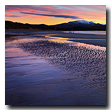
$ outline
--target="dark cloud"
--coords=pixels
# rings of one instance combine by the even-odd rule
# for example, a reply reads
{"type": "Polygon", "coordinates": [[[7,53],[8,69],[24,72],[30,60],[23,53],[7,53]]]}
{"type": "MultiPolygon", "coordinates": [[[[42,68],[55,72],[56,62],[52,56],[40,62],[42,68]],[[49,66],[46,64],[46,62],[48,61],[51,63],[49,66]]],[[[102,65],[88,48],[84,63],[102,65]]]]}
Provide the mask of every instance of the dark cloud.
{"type": "Polygon", "coordinates": [[[43,14],[30,13],[24,12],[20,12],[23,14],[38,15],[45,16],[55,17],[66,18],[79,19],[80,19],[80,18],[76,16],[64,15],[55,15],[43,14]]]}

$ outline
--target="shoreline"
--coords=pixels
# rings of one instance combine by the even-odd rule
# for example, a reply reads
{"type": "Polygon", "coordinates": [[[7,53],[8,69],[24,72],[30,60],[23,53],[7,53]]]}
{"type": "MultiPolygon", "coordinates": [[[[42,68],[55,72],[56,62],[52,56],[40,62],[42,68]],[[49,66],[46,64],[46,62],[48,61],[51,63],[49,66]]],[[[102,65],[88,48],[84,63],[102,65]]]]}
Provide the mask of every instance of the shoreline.
{"type": "Polygon", "coordinates": [[[74,33],[65,33],[61,31],[39,31],[34,29],[30,30],[31,31],[25,29],[25,30],[16,29],[16,30],[14,29],[13,31],[12,29],[10,30],[7,31],[7,30],[4,32],[9,32],[10,33],[5,33],[5,38],[7,38],[19,36],[29,36],[38,35],[43,37],[43,34],[47,39],[47,35],[49,38],[53,37],[58,38],[62,37],[60,38],[69,38],[66,40],[70,41],[83,43],[95,45],[99,46],[106,47],[106,35],[102,35],[88,34],[74,33]],[[32,33],[36,31],[37,31],[36,33],[32,33]],[[18,32],[22,32],[20,33],[18,35],[18,32]],[[75,38],[77,39],[72,39],[75,38]]]}

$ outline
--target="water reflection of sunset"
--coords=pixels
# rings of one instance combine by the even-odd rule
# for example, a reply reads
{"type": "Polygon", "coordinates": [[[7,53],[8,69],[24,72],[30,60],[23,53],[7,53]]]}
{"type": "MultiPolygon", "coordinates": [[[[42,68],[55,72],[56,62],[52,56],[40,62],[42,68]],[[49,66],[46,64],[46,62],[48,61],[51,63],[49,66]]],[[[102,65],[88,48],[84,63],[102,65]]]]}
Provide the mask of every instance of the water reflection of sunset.
{"type": "Polygon", "coordinates": [[[78,42],[67,41],[71,39],[59,37],[51,37],[50,35],[42,34],[47,37],[35,36],[16,36],[17,39],[10,40],[5,43],[5,82],[6,104],[15,105],[19,104],[24,105],[33,105],[46,104],[52,102],[52,105],[58,104],[67,104],[71,105],[81,104],[105,105],[106,95],[106,51],[105,47],[96,46],[78,42]],[[68,96],[67,93],[71,93],[68,96]],[[45,87],[45,92],[44,90],[45,87]],[[76,101],[81,101],[79,102],[76,101]]]}
{"type": "Polygon", "coordinates": [[[68,38],[56,37],[46,36],[44,37],[48,38],[49,41],[60,43],[74,43],[72,41],[68,41],[68,38]]]}
{"type": "MultiPolygon", "coordinates": [[[[22,43],[25,42],[25,43],[29,42],[42,41],[46,41],[47,40],[51,42],[61,43],[65,43],[69,45],[74,46],[83,47],[91,49],[99,49],[106,50],[106,47],[97,46],[89,44],[82,43],[78,42],[73,41],[76,40],[78,40],[76,39],[82,40],[78,38],[69,38],[57,37],[53,37],[50,35],[54,35],[56,34],[52,34],[48,35],[50,34],[46,34],[45,37],[42,37],[43,36],[44,36],[43,34],[40,38],[39,36],[38,38],[35,34],[34,37],[28,36],[30,37],[25,37],[21,36],[15,37],[16,38],[12,41],[13,45],[17,43],[18,45],[18,43],[22,43]],[[69,40],[74,40],[72,41],[69,40]]],[[[10,45],[10,42],[6,42],[6,45],[10,45]]],[[[82,39],[83,40],[92,40],[90,39],[82,39]]],[[[91,39],[93,40],[97,40],[99,39],[91,39]]]]}
{"type": "MultiPolygon", "coordinates": [[[[73,40],[76,39],[76,38],[62,38],[62,37],[51,37],[51,36],[46,36],[48,38],[51,38],[47,40],[52,41],[52,42],[57,42],[57,43],[69,43],[69,45],[71,45],[71,46],[79,46],[79,47],[85,47],[85,48],[89,48],[89,49],[102,49],[102,50],[106,50],[106,47],[96,46],[95,45],[91,45],[91,44],[85,44],[86,43],[74,42],[74,41],[67,41],[72,39],[73,40]]],[[[88,39],[82,39],[82,40],[88,40],[88,39]]],[[[93,39],[93,40],[98,40],[98,39],[93,39]]],[[[89,40],[91,40],[90,38],[89,40]]],[[[78,39],[78,38],[77,38],[78,39]]]]}

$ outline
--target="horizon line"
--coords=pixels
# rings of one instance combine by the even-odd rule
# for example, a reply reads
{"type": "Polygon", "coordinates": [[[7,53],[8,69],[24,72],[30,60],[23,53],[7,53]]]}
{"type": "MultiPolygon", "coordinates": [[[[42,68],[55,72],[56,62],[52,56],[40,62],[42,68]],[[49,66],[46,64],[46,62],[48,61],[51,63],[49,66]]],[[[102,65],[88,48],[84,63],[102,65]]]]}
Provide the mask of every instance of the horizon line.
{"type": "MultiPolygon", "coordinates": [[[[27,23],[27,22],[25,23],[17,21],[5,20],[6,21],[14,22],[14,23],[30,24],[30,25],[43,25],[43,24],[31,24],[31,23],[27,23]]],[[[44,25],[51,26],[52,25],[44,24],[44,25]]],[[[75,21],[82,21],[82,20],[75,20],[75,21]]],[[[96,23],[96,24],[101,24],[101,23],[96,23]]],[[[53,25],[58,25],[58,24],[53,24],[53,25]]],[[[73,21],[69,21],[69,22],[73,22],[73,21]]],[[[68,23],[68,22],[64,22],[64,23],[68,23]]],[[[63,24],[63,23],[59,23],[59,24],[63,24]]],[[[87,21],[87,20],[84,20],[84,21],[87,21]]],[[[88,21],[88,22],[91,22],[91,21],[88,21]]],[[[103,25],[106,25],[106,24],[103,24],[103,25]]],[[[94,22],[95,23],[95,22],[94,22]]]]}

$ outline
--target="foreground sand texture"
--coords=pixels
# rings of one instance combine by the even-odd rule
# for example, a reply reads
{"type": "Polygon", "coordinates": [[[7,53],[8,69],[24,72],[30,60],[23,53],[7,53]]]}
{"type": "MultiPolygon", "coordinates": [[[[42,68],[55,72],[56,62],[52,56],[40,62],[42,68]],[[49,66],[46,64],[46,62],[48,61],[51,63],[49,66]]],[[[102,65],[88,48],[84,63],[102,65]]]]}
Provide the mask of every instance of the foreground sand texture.
{"type": "Polygon", "coordinates": [[[102,41],[105,42],[106,40],[105,35],[90,35],[74,34],[59,32],[30,32],[30,36],[26,31],[25,35],[18,35],[11,37],[7,36],[6,40],[5,51],[6,56],[5,57],[5,65],[6,65],[5,69],[6,73],[5,74],[6,89],[5,95],[6,100],[6,105],[106,105],[106,47],[106,43],[98,43],[102,41]],[[85,38],[88,43],[87,45],[84,41],[85,38]],[[75,41],[77,40],[83,41],[81,43],[75,41]],[[96,44],[94,44],[96,40],[96,44]]]}

